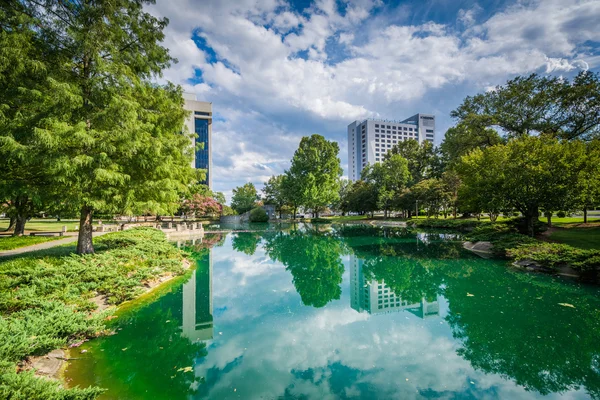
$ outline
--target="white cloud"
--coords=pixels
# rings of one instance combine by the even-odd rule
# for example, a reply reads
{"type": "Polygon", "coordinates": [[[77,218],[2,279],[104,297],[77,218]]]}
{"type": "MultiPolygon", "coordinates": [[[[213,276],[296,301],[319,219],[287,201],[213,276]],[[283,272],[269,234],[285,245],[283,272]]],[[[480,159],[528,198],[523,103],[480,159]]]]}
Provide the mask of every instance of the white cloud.
{"type": "Polygon", "coordinates": [[[456,106],[429,96],[432,92],[446,90],[454,97],[455,88],[468,86],[476,91],[500,84],[514,75],[535,72],[558,73],[572,72],[598,65],[598,55],[584,43],[600,40],[596,23],[600,18],[600,2],[593,0],[552,0],[520,2],[499,11],[478,24],[483,10],[478,6],[457,11],[457,21],[467,29],[459,33],[452,27],[432,22],[412,24],[392,23],[373,14],[384,6],[379,2],[349,0],[341,13],[335,0],[318,0],[301,13],[294,10],[283,0],[202,1],[201,5],[191,0],[164,0],[151,7],[152,13],[169,17],[171,22],[166,31],[165,44],[180,62],[165,72],[164,78],[187,85],[186,89],[196,91],[200,98],[213,102],[213,107],[227,122],[213,124],[215,167],[213,177],[217,190],[227,190],[246,181],[262,181],[268,174],[282,172],[281,164],[290,159],[300,136],[312,133],[325,133],[343,141],[346,125],[353,120],[369,117],[403,118],[420,111],[435,112],[441,107],[447,114],[438,116],[441,136],[444,122],[448,124],[447,112],[456,106]],[[191,37],[195,31],[216,54],[216,61],[196,46],[191,37]],[[201,70],[204,82],[194,87],[188,83],[196,68],[201,70]],[[279,139],[283,145],[275,146],[270,142],[279,139]]]}

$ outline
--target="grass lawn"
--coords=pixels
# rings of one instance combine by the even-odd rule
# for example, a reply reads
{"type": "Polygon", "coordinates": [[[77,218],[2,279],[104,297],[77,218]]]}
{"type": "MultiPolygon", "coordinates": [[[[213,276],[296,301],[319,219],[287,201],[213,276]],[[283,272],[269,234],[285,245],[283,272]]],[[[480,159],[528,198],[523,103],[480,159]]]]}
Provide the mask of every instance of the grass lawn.
{"type": "Polygon", "coordinates": [[[17,248],[33,245],[50,241],[65,238],[60,236],[52,237],[46,237],[34,236],[36,237],[25,236],[17,237],[9,236],[7,237],[0,237],[0,251],[16,249],[17,248]]]}
{"type": "MultiPolygon", "coordinates": [[[[60,231],[62,228],[62,226],[67,226],[68,231],[74,231],[75,227],[79,225],[79,220],[72,219],[66,220],[56,221],[56,219],[32,219],[26,223],[25,228],[28,231],[60,231]]],[[[0,230],[3,230],[7,228],[10,220],[5,218],[0,220],[0,230]]]]}
{"type": "Polygon", "coordinates": [[[342,216],[324,217],[324,219],[328,219],[335,222],[354,221],[359,220],[363,220],[370,219],[365,215],[350,215],[348,216],[342,216]]]}
{"type": "Polygon", "coordinates": [[[557,242],[567,244],[577,248],[588,249],[595,249],[600,250],[600,224],[596,224],[596,226],[591,226],[583,227],[579,226],[567,225],[563,228],[558,229],[551,233],[550,239],[557,242]]]}
{"type": "MultiPolygon", "coordinates": [[[[552,220],[552,225],[559,227],[568,227],[568,225],[577,224],[582,224],[584,221],[583,216],[578,217],[567,217],[563,218],[553,217],[552,220]]],[[[588,223],[596,223],[600,222],[600,218],[596,216],[588,216],[588,223]]],[[[539,220],[545,223],[547,222],[547,219],[543,217],[539,220]]]]}

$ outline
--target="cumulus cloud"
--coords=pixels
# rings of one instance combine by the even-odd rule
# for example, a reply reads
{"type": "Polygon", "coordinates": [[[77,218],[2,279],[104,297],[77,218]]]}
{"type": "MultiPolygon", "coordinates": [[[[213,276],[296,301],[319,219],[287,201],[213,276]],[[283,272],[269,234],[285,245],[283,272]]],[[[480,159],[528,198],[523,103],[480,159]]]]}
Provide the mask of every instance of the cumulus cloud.
{"type": "MultiPolygon", "coordinates": [[[[598,50],[589,44],[598,42],[597,22],[600,18],[600,2],[593,0],[553,0],[518,2],[485,14],[480,6],[454,10],[457,27],[429,19],[396,21],[382,16],[395,14],[388,4],[363,0],[316,0],[302,10],[283,0],[196,1],[192,0],[159,1],[149,9],[156,15],[169,17],[171,23],[166,31],[165,44],[180,62],[165,72],[164,78],[182,84],[204,100],[212,101],[214,109],[223,119],[213,125],[214,184],[217,190],[226,190],[248,181],[259,183],[271,174],[283,172],[301,136],[320,132],[330,139],[344,141],[346,125],[354,120],[370,117],[405,118],[417,112],[438,113],[437,143],[450,122],[448,114],[462,99],[455,94],[465,90],[478,91],[500,84],[514,75],[534,72],[565,73],[598,68],[598,50]],[[194,37],[202,39],[201,49],[197,46],[194,37]],[[203,81],[194,80],[199,71],[203,81]]],[[[344,168],[347,154],[340,154],[344,168]]],[[[412,12],[404,6],[402,16],[412,12]]]]}

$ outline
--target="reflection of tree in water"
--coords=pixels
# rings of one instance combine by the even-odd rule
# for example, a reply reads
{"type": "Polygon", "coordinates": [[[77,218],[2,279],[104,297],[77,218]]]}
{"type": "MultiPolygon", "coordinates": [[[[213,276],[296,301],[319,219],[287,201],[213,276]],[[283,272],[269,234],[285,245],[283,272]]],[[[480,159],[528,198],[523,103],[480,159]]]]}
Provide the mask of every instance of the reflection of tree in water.
{"type": "Polygon", "coordinates": [[[118,318],[118,334],[105,338],[101,343],[102,356],[101,360],[107,363],[107,367],[115,378],[127,385],[126,391],[131,394],[153,393],[153,397],[158,399],[179,398],[195,393],[195,387],[202,381],[192,372],[177,371],[177,369],[193,366],[197,358],[207,356],[205,344],[201,342],[192,343],[188,338],[182,336],[181,327],[182,306],[181,295],[181,287],[176,292],[165,295],[160,300],[118,318]]]}
{"type": "Polygon", "coordinates": [[[503,269],[491,266],[487,268],[476,268],[470,280],[452,279],[444,293],[450,304],[450,312],[447,319],[453,329],[454,336],[462,341],[463,346],[458,352],[476,368],[488,373],[495,373],[514,379],[517,384],[544,394],[567,391],[583,387],[592,398],[600,399],[600,309],[598,299],[593,295],[582,295],[581,289],[544,277],[532,277],[521,272],[510,273],[503,269]]]}
{"type": "Polygon", "coordinates": [[[322,307],[332,300],[340,298],[342,277],[344,270],[340,257],[342,253],[342,244],[337,238],[326,234],[310,234],[297,231],[288,234],[281,233],[265,236],[266,242],[264,246],[269,257],[284,264],[293,277],[293,282],[297,291],[301,297],[303,304],[316,307],[322,307]]]}
{"type": "Polygon", "coordinates": [[[250,256],[254,254],[261,240],[261,236],[257,233],[251,232],[240,232],[232,235],[232,245],[234,250],[238,251],[250,256]]]}
{"type": "Polygon", "coordinates": [[[475,258],[461,251],[459,243],[446,241],[436,233],[420,235],[417,249],[416,232],[353,227],[336,230],[342,239],[358,258],[362,258],[365,278],[385,282],[398,296],[411,301],[441,293],[449,303],[449,312],[446,318],[453,330],[453,335],[463,343],[458,353],[471,363],[474,368],[501,375],[528,389],[544,394],[559,393],[582,388],[594,399],[600,399],[600,302],[596,292],[544,276],[508,271],[506,266],[497,262],[475,258]]]}

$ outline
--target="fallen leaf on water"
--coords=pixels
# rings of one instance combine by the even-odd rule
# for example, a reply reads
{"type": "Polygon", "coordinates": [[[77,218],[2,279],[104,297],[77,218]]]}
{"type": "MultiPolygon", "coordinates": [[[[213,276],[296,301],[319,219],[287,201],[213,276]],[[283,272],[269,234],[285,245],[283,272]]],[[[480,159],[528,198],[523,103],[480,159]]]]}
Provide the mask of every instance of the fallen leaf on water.
{"type": "Polygon", "coordinates": [[[573,305],[568,303],[557,303],[560,305],[564,307],[577,308],[573,305]]]}
{"type": "Polygon", "coordinates": [[[181,372],[192,372],[193,368],[190,366],[188,367],[180,368],[176,371],[181,372]]]}
{"type": "Polygon", "coordinates": [[[474,297],[474,295],[470,293],[467,293],[467,297],[474,297]]]}
{"type": "Polygon", "coordinates": [[[123,348],[122,351],[125,351],[129,348],[125,347],[127,348],[123,348]]]}

